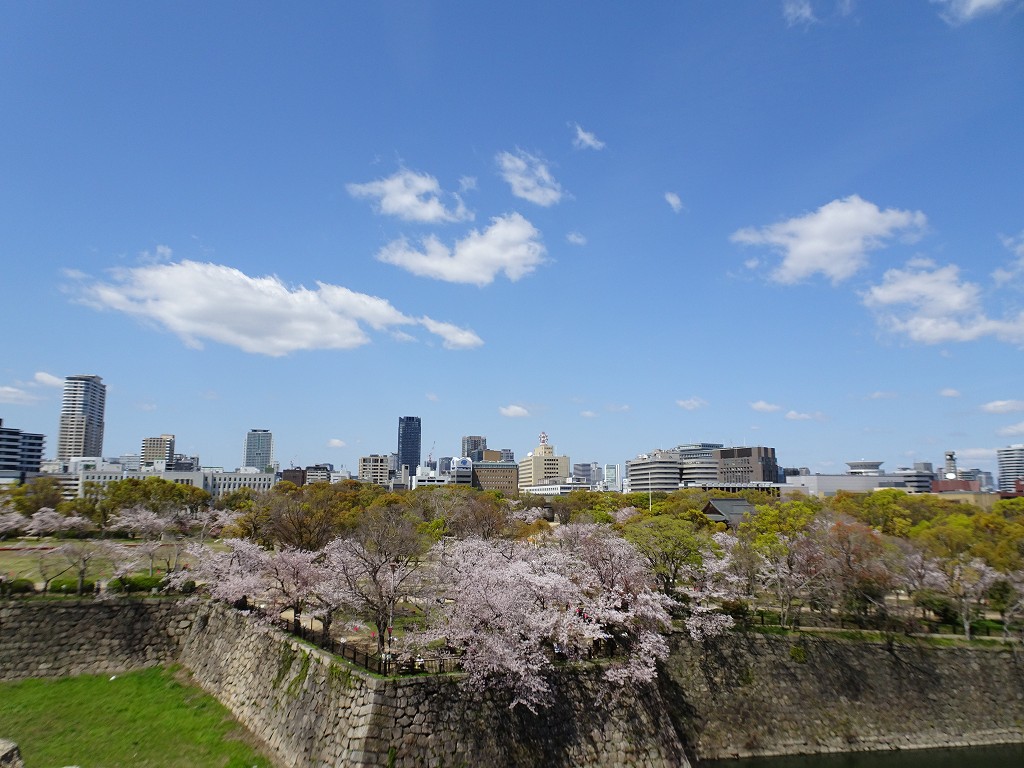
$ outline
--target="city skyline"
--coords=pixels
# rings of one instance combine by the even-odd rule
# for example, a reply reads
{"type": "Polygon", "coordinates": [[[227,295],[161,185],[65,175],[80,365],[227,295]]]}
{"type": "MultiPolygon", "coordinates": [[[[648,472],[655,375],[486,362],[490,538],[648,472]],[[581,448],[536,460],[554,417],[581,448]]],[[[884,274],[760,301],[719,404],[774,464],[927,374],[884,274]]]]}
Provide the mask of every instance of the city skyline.
{"type": "Polygon", "coordinates": [[[635,7],[525,1],[509,12],[485,6],[314,3],[298,9],[110,4],[99,7],[17,5],[6,9],[0,99],[14,107],[0,124],[0,139],[11,148],[0,188],[6,354],[0,368],[0,416],[5,426],[47,435],[47,455],[56,455],[62,381],[83,370],[101,375],[107,387],[104,454],[135,453],[144,438],[173,433],[178,451],[217,466],[237,466],[240,438],[256,423],[270,428],[281,467],[327,462],[354,470],[361,455],[394,451],[394,419],[408,412],[422,417],[422,454],[454,455],[463,435],[483,435],[523,457],[543,430],[573,462],[621,463],[644,452],[703,441],[775,448],[780,464],[841,473],[849,460],[880,460],[889,471],[955,451],[961,465],[996,472],[996,450],[1024,441],[1024,312],[1024,140],[1024,13],[1020,2],[778,0],[732,8],[706,2],[635,7]]]}

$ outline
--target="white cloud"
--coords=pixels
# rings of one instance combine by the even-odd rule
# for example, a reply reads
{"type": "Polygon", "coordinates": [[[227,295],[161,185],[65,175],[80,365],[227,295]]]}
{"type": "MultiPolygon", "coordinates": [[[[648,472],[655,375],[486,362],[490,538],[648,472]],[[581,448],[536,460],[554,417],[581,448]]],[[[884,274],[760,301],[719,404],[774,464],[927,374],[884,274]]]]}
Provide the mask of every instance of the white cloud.
{"type": "Polygon", "coordinates": [[[939,391],[940,396],[948,398],[957,398],[961,396],[961,393],[957,390],[953,388],[945,388],[939,391]]]}
{"type": "Polygon", "coordinates": [[[0,403],[4,404],[19,405],[26,405],[38,402],[40,398],[36,395],[19,388],[8,386],[0,386],[0,403]]]}
{"type": "Polygon", "coordinates": [[[477,188],[477,181],[476,177],[468,176],[462,176],[459,180],[460,191],[464,192],[478,189],[477,188]]]}
{"type": "Polygon", "coordinates": [[[398,266],[416,275],[456,283],[467,283],[482,286],[490,284],[500,272],[513,282],[533,272],[536,267],[544,262],[546,251],[540,239],[540,232],[518,212],[492,218],[490,227],[482,232],[474,229],[451,250],[433,235],[422,239],[422,250],[417,250],[404,239],[393,241],[380,250],[375,257],[380,261],[398,266]]]}
{"type": "Polygon", "coordinates": [[[65,380],[49,373],[40,371],[34,374],[34,382],[43,386],[62,388],[65,380]]]}
{"type": "Polygon", "coordinates": [[[472,330],[464,329],[449,323],[437,321],[425,316],[420,319],[420,323],[429,331],[441,337],[445,348],[452,349],[469,349],[483,345],[482,339],[472,330]]]}
{"type": "Polygon", "coordinates": [[[169,246],[163,245],[157,245],[153,252],[147,251],[143,251],[138,254],[138,262],[145,264],[152,264],[170,261],[173,255],[173,251],[169,246]]]}
{"type": "Polygon", "coordinates": [[[585,131],[578,123],[574,125],[576,135],[573,140],[573,146],[579,149],[589,149],[600,150],[605,147],[605,143],[597,138],[595,134],[585,131]]]}
{"type": "Polygon", "coordinates": [[[776,404],[769,403],[763,400],[757,401],[749,404],[752,409],[756,411],[765,413],[774,412],[781,410],[781,406],[776,404]]]}
{"type": "Polygon", "coordinates": [[[454,209],[447,208],[440,198],[442,192],[437,179],[432,176],[403,169],[389,177],[361,184],[350,183],[345,186],[350,195],[356,198],[375,200],[378,212],[399,217],[403,220],[434,223],[470,220],[474,217],[465,207],[458,195],[453,195],[455,202],[454,209]]]}
{"type": "Polygon", "coordinates": [[[940,15],[949,25],[956,25],[968,22],[984,14],[995,12],[1010,5],[1014,0],[932,0],[932,2],[941,6],[940,15]]]}
{"type": "Polygon", "coordinates": [[[567,233],[566,238],[567,242],[573,245],[582,246],[587,244],[587,240],[585,236],[577,231],[567,233]]]}
{"type": "Polygon", "coordinates": [[[437,394],[432,392],[428,392],[425,396],[428,401],[434,402],[438,402],[440,399],[437,394]]]}
{"type": "Polygon", "coordinates": [[[135,405],[136,409],[143,412],[154,412],[158,410],[158,406],[154,403],[146,402],[142,402],[135,405]]]}
{"type": "Polygon", "coordinates": [[[824,415],[819,412],[811,413],[802,412],[798,412],[794,410],[791,410],[786,413],[784,418],[788,420],[795,421],[822,420],[824,415]]]}
{"type": "Polygon", "coordinates": [[[529,416],[529,411],[524,407],[519,405],[511,404],[510,405],[499,407],[499,413],[505,417],[514,418],[520,418],[529,416]]]}
{"type": "Polygon", "coordinates": [[[605,407],[608,412],[619,413],[623,413],[631,411],[631,406],[628,404],[610,404],[605,407]]]}
{"type": "Polygon", "coordinates": [[[1015,237],[1006,237],[1002,238],[1003,245],[1015,255],[1016,259],[1006,267],[995,270],[992,276],[997,285],[1012,283],[1019,287],[1024,283],[1024,231],[1015,237]]]}
{"type": "Polygon", "coordinates": [[[502,177],[510,186],[512,192],[515,196],[545,207],[553,205],[560,201],[564,193],[560,185],[553,177],[543,159],[522,150],[517,149],[515,154],[508,152],[501,152],[496,157],[502,177]]]}
{"type": "Polygon", "coordinates": [[[664,193],[664,199],[676,214],[682,211],[684,206],[680,197],[677,193],[669,191],[664,193]]]}
{"type": "Polygon", "coordinates": [[[849,278],[867,264],[867,251],[883,247],[888,240],[901,233],[912,237],[926,226],[926,217],[922,212],[893,209],[883,210],[856,195],[826,203],[816,211],[760,228],[744,228],[732,234],[731,241],[748,245],[767,245],[783,255],[782,261],[772,275],[772,279],[782,284],[793,284],[819,273],[827,277],[834,285],[849,278]]]}
{"type": "Polygon", "coordinates": [[[992,401],[981,406],[981,410],[990,413],[1001,414],[1024,411],[1024,400],[999,400],[992,401]]]}
{"type": "Polygon", "coordinates": [[[597,413],[591,410],[585,410],[580,413],[581,417],[589,419],[595,418],[599,415],[597,413]]]}
{"type": "Polygon", "coordinates": [[[709,405],[707,401],[697,396],[694,396],[689,398],[677,400],[676,404],[685,410],[692,411],[709,405]]]}
{"type": "Polygon", "coordinates": [[[875,391],[868,396],[868,399],[876,400],[891,399],[895,399],[898,395],[894,392],[884,391],[875,391]]]}
{"type": "MultiPolygon", "coordinates": [[[[447,324],[440,324],[428,318],[417,320],[402,313],[384,299],[352,291],[341,286],[318,282],[315,290],[288,287],[276,276],[252,277],[236,269],[221,265],[187,261],[117,270],[111,282],[89,282],[76,288],[81,301],[95,308],[117,310],[171,331],[190,347],[201,348],[203,340],[210,340],[252,353],[277,356],[308,349],[352,349],[371,341],[365,328],[386,332],[419,325],[441,336],[449,348],[460,346],[459,335],[447,324]]],[[[471,331],[464,331],[463,345],[474,336],[471,331]]]]}
{"type": "Polygon", "coordinates": [[[999,429],[998,434],[1004,436],[1017,436],[1024,435],[1024,422],[1020,422],[1016,424],[999,429]]]}
{"type": "Polygon", "coordinates": [[[930,344],[952,341],[971,341],[990,336],[1013,343],[1024,344],[1024,312],[1005,320],[990,319],[981,310],[981,290],[976,284],[961,281],[958,266],[938,267],[928,260],[913,260],[903,269],[887,269],[880,285],[872,286],[863,296],[864,304],[877,312],[883,326],[896,333],[905,335],[914,341],[930,344]]]}
{"type": "Polygon", "coordinates": [[[789,26],[794,26],[800,24],[809,24],[816,21],[812,6],[810,0],[783,0],[782,8],[784,17],[789,26]]]}
{"type": "Polygon", "coordinates": [[[332,438],[327,441],[327,447],[332,448],[344,448],[347,444],[343,440],[336,438],[332,438]]]}

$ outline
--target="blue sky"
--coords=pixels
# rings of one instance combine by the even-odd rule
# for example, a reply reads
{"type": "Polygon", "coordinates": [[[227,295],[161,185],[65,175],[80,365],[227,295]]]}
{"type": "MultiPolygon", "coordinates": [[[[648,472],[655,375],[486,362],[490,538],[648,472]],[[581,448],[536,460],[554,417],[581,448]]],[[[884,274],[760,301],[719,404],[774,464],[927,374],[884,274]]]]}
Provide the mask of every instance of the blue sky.
{"type": "Polygon", "coordinates": [[[44,434],[55,449],[62,377],[97,373],[108,384],[106,455],[137,451],[142,438],[168,432],[206,464],[237,466],[247,429],[271,428],[282,466],[327,461],[355,469],[359,455],[395,451],[398,416],[421,415],[425,454],[457,454],[461,434],[480,434],[523,457],[543,430],[571,460],[619,463],[649,449],[699,441],[775,446],[781,463],[828,473],[855,459],[883,460],[889,470],[957,450],[962,465],[993,470],[995,448],[1024,441],[1024,5],[1018,0],[738,0],[734,2],[307,3],[14,3],[0,9],[0,190],[4,347],[0,365],[0,415],[6,425],[44,434]]]}

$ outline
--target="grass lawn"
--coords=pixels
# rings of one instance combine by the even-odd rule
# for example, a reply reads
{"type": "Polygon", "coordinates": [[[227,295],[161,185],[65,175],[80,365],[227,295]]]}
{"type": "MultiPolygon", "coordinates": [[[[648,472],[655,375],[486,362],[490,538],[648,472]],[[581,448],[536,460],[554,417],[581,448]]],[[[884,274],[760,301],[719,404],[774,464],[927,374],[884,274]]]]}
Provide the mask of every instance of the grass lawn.
{"type": "Polygon", "coordinates": [[[18,743],[27,768],[53,768],[72,765],[102,768],[159,766],[163,768],[240,768],[254,766],[269,768],[274,764],[260,754],[251,737],[219,702],[188,682],[185,672],[172,668],[155,668],[116,676],[84,676],[54,680],[33,680],[0,684],[0,736],[18,743]]]}

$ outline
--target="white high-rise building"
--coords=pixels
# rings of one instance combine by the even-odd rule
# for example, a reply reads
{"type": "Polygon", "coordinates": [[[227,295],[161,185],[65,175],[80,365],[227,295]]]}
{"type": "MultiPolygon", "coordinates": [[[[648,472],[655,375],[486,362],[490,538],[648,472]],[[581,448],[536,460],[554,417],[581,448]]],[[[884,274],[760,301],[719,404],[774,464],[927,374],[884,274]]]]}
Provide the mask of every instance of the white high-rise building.
{"type": "Polygon", "coordinates": [[[246,436],[242,466],[255,468],[262,471],[274,465],[273,437],[271,431],[264,429],[251,429],[246,436]]]}
{"type": "Polygon", "coordinates": [[[76,375],[65,378],[57,450],[57,460],[65,460],[79,456],[101,457],[103,443],[106,387],[102,383],[101,377],[93,375],[76,375]]]}
{"type": "Polygon", "coordinates": [[[1024,444],[1016,444],[997,450],[998,476],[998,487],[1001,492],[1014,492],[1016,480],[1024,480],[1024,444]]]}

